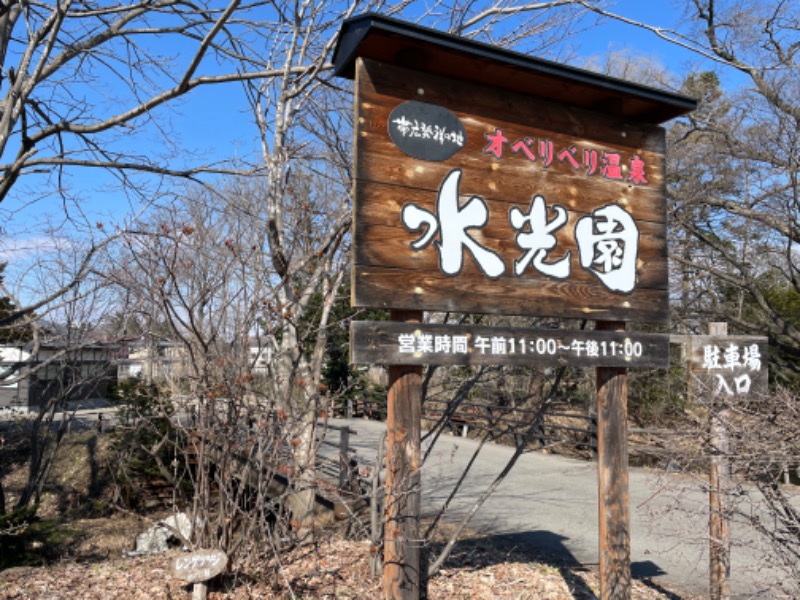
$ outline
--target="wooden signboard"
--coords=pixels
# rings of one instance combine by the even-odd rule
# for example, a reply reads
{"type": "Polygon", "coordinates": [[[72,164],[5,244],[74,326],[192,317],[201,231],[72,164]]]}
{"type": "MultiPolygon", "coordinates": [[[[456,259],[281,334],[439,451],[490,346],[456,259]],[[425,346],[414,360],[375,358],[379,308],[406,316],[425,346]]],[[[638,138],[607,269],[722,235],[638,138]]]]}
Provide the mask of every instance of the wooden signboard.
{"type": "Polygon", "coordinates": [[[407,323],[387,321],[351,322],[351,364],[439,365],[469,365],[554,366],[567,365],[577,367],[669,367],[669,336],[659,334],[623,333],[604,331],[581,331],[511,328],[464,325],[407,323]]]}
{"type": "Polygon", "coordinates": [[[207,581],[220,574],[227,568],[228,560],[226,553],[221,550],[198,550],[191,553],[176,558],[173,569],[173,573],[176,578],[189,583],[199,583],[207,581]]]}
{"type": "Polygon", "coordinates": [[[603,320],[664,322],[667,318],[667,264],[664,192],[664,129],[543,99],[367,59],[356,60],[356,172],[352,301],[357,306],[502,314],[539,315],[603,320]]]}
{"type": "Polygon", "coordinates": [[[708,399],[718,397],[729,400],[754,400],[768,392],[768,341],[766,337],[752,336],[692,336],[688,338],[690,385],[692,397],[708,399]]]}
{"type": "Polygon", "coordinates": [[[666,340],[626,333],[626,321],[667,322],[668,286],[664,189],[664,130],[657,124],[693,109],[695,101],[368,13],[346,21],[333,58],[337,74],[356,78],[355,195],[353,222],[352,306],[391,308],[393,323],[356,323],[351,331],[354,362],[389,362],[387,425],[384,598],[419,598],[425,574],[419,558],[419,503],[421,364],[563,364],[597,366],[600,598],[630,597],[630,559],[626,430],[627,366],[641,366],[666,354],[666,340]],[[576,333],[494,328],[453,329],[421,323],[424,311],[438,311],[592,319],[598,331],[576,333]]]}

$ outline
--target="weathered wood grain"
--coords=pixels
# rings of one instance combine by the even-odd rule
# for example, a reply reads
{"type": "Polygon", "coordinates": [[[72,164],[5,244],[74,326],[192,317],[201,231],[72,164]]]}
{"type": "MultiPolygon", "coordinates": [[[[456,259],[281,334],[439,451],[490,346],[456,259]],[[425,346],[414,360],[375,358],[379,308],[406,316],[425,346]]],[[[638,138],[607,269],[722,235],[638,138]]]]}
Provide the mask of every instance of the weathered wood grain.
{"type": "MultiPolygon", "coordinates": [[[[383,587],[386,600],[412,600],[420,598],[425,582],[421,560],[422,545],[420,535],[420,500],[422,371],[419,366],[391,365],[389,369],[389,386],[387,404],[387,420],[385,494],[383,587]]],[[[392,311],[392,319],[403,322],[419,322],[422,318],[422,311],[392,311]]]]}
{"type": "Polygon", "coordinates": [[[421,310],[512,315],[556,315],[576,318],[611,319],[653,322],[664,321],[669,317],[661,302],[663,295],[661,290],[637,289],[635,302],[628,296],[613,294],[595,285],[569,281],[530,281],[526,286],[522,280],[509,278],[493,280],[484,277],[460,280],[437,272],[388,269],[354,265],[353,277],[356,281],[351,300],[353,306],[368,306],[380,308],[404,307],[421,310]]]}
{"type": "MultiPolygon", "coordinates": [[[[627,372],[626,368],[604,367],[596,370],[597,400],[599,534],[600,600],[618,600],[630,598],[631,584],[630,543],[629,476],[627,436],[627,372]]],[[[604,331],[624,331],[625,325],[619,322],[597,322],[597,328],[604,331]]]]}
{"type": "MultiPolygon", "coordinates": [[[[401,228],[363,223],[356,229],[355,264],[366,267],[380,267],[395,269],[439,271],[439,254],[433,245],[421,251],[415,251],[410,245],[422,234],[401,228]]],[[[555,280],[539,272],[529,265],[521,275],[517,276],[514,271],[515,263],[525,255],[525,250],[519,249],[513,237],[509,239],[498,239],[494,237],[495,231],[490,227],[473,236],[476,241],[505,257],[506,274],[502,277],[509,280],[509,285],[528,286],[555,280]]],[[[651,236],[642,231],[639,240],[639,256],[640,268],[637,281],[637,288],[654,289],[664,289],[668,280],[667,263],[659,259],[666,250],[666,241],[662,238],[651,236]]],[[[559,242],[555,249],[548,254],[545,262],[554,263],[568,256],[572,273],[566,281],[593,285],[598,283],[594,275],[581,267],[578,256],[578,249],[573,239],[557,234],[556,238],[559,242]]],[[[470,253],[465,253],[462,270],[457,279],[485,276],[470,253]]]]}
{"type": "Polygon", "coordinates": [[[692,396],[705,399],[707,403],[713,403],[715,395],[721,394],[728,403],[734,399],[741,402],[756,401],[768,393],[768,339],[763,336],[740,336],[698,335],[688,337],[689,390],[692,396]],[[708,346],[718,349],[718,365],[713,369],[705,364],[704,349],[708,346]],[[736,379],[743,376],[749,377],[749,388],[747,392],[737,393],[736,379]],[[729,363],[726,354],[732,350],[731,358],[738,360],[738,364],[729,363]],[[756,356],[755,360],[751,360],[751,355],[756,356]]]}
{"type": "Polygon", "coordinates": [[[562,133],[573,138],[594,140],[611,145],[624,145],[664,154],[665,142],[659,127],[645,123],[611,116],[601,111],[590,111],[565,103],[548,101],[536,96],[492,88],[482,85],[421,72],[417,70],[363,58],[357,66],[356,79],[361,93],[394,98],[411,99],[442,105],[454,112],[480,116],[504,124],[512,123],[562,133]]]}
{"type": "MultiPolygon", "coordinates": [[[[709,473],[709,597],[713,600],[729,600],[731,596],[730,589],[730,515],[729,508],[731,488],[731,469],[729,455],[731,448],[729,432],[729,425],[731,417],[729,408],[723,404],[714,401],[713,392],[708,397],[700,399],[709,405],[708,423],[710,454],[709,473]]],[[[718,344],[727,337],[728,325],[722,322],[711,322],[709,326],[709,335],[703,342],[718,344]]],[[[696,362],[693,355],[692,365],[696,362]]],[[[695,402],[700,398],[694,397],[695,402]]]]}
{"type": "Polygon", "coordinates": [[[577,331],[447,324],[416,324],[381,321],[353,321],[350,330],[350,361],[354,364],[439,365],[487,365],[596,367],[600,366],[640,368],[669,366],[669,336],[660,334],[624,333],[601,331],[577,331]],[[400,343],[400,335],[415,337],[413,353],[400,343]],[[467,352],[462,352],[453,346],[455,337],[466,338],[467,352]],[[587,343],[597,344],[597,355],[590,355],[587,343]],[[498,347],[494,349],[484,346],[493,340],[498,347]],[[440,348],[437,352],[435,344],[438,340],[440,348]],[[427,343],[420,338],[427,336],[427,343]]]}
{"type": "Polygon", "coordinates": [[[356,174],[353,237],[353,301],[355,306],[437,310],[661,322],[666,321],[668,284],[666,226],[663,195],[664,129],[524,96],[479,87],[368,60],[357,61],[356,174]],[[488,210],[488,223],[466,230],[471,240],[501,257],[506,272],[490,279],[480,268],[470,252],[464,249],[461,272],[451,276],[441,272],[438,246],[440,231],[426,248],[416,250],[410,245],[426,233],[407,229],[402,222],[402,208],[412,205],[435,216],[442,181],[456,169],[460,169],[459,204],[461,208],[474,196],[480,198],[488,210]],[[632,216],[639,231],[635,290],[626,294],[608,290],[595,275],[581,267],[574,233],[577,220],[606,205],[617,204],[632,216]],[[451,157],[438,162],[415,159],[402,152],[388,136],[388,118],[393,109],[410,99],[434,104],[454,113],[466,130],[466,145],[451,157]],[[540,156],[533,160],[506,147],[502,160],[486,153],[487,135],[499,129],[511,140],[526,138],[551,141],[555,153],[573,146],[580,155],[586,148],[598,153],[599,162],[603,152],[619,153],[624,167],[634,155],[646,162],[648,183],[641,186],[600,176],[601,165],[590,175],[555,157],[547,167],[540,156]],[[508,218],[513,207],[526,214],[535,195],[544,196],[549,220],[555,217],[555,204],[567,210],[567,222],[552,233],[557,243],[546,255],[545,263],[553,263],[569,255],[570,273],[566,279],[554,279],[529,266],[518,276],[513,267],[528,251],[517,243],[519,233],[508,218]]]}
{"type": "Polygon", "coordinates": [[[453,164],[455,157],[444,163],[415,164],[414,159],[398,156],[388,150],[384,155],[375,150],[368,166],[361,170],[365,177],[358,180],[358,216],[373,221],[399,212],[406,203],[412,200],[434,205],[441,183],[454,167],[462,170],[460,189],[463,201],[476,194],[490,203],[496,211],[507,212],[511,207],[526,208],[535,195],[544,196],[548,206],[560,205],[572,212],[583,215],[596,208],[612,203],[620,204],[638,220],[664,224],[663,198],[656,189],[624,185],[595,176],[585,177],[570,173],[557,174],[552,171],[537,169],[536,165],[516,164],[511,160],[498,163],[489,163],[490,159],[469,161],[463,160],[453,164]],[[391,204],[383,210],[374,204],[377,200],[391,204]],[[487,169],[487,163],[497,165],[487,169]],[[464,163],[475,162],[474,166],[464,163]]]}

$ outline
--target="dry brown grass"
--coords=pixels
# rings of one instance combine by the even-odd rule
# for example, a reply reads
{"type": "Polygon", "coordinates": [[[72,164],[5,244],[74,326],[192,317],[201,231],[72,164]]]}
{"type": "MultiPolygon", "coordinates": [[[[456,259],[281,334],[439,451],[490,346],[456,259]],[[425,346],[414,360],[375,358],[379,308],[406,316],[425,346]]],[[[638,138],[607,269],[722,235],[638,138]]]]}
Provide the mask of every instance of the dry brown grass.
{"type": "MultiPolygon", "coordinates": [[[[148,528],[159,515],[148,518],[122,512],[94,518],[85,507],[101,505],[108,499],[97,482],[107,449],[106,440],[92,442],[90,433],[68,439],[54,467],[42,504],[41,515],[58,521],[71,532],[62,548],[52,549],[47,554],[58,558],[44,566],[11,568],[0,572],[0,599],[129,599],[190,598],[191,588],[172,578],[171,567],[180,550],[149,557],[128,557],[127,552],[133,549],[136,534],[148,528]]],[[[266,598],[338,598],[369,599],[381,597],[381,580],[370,577],[369,564],[370,545],[366,542],[346,540],[332,532],[322,532],[316,543],[277,554],[262,548],[262,562],[249,561],[247,567],[234,563],[230,573],[211,583],[209,597],[213,599],[266,598]]],[[[495,540],[476,538],[460,543],[440,572],[428,582],[429,599],[520,599],[583,600],[597,597],[598,581],[594,569],[561,564],[536,553],[533,549],[517,547],[495,540]]],[[[642,600],[685,597],[644,582],[634,581],[631,598],[642,600]]],[[[20,464],[3,480],[11,496],[24,479],[24,465],[20,464]]]]}

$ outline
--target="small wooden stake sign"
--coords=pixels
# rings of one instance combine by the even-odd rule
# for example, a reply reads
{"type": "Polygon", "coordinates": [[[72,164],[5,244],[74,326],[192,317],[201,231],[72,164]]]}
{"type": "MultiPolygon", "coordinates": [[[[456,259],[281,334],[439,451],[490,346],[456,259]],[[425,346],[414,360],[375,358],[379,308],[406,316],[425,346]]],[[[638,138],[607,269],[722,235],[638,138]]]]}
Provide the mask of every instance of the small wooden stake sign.
{"type": "Polygon", "coordinates": [[[520,330],[483,330],[466,335],[438,328],[399,333],[397,324],[383,329],[389,336],[370,344],[370,355],[397,342],[398,352],[386,354],[390,378],[388,403],[384,594],[385,598],[418,598],[425,594],[419,541],[419,438],[422,364],[495,364],[510,364],[508,358],[536,366],[554,360],[581,366],[597,366],[601,464],[599,468],[601,503],[601,597],[627,598],[630,584],[626,428],[626,367],[655,360],[659,341],[624,336],[624,321],[666,322],[669,314],[664,165],[665,131],[659,124],[696,108],[695,100],[523,55],[374,14],[366,14],[344,21],[333,60],[336,74],[356,80],[354,201],[351,305],[391,309],[396,322],[422,322],[422,311],[546,316],[610,322],[597,328],[615,330],[569,338],[520,330]],[[650,340],[655,351],[637,354],[650,340]],[[420,354],[418,362],[405,362],[412,355],[420,354]],[[460,343],[474,335],[472,347],[460,343]]]}
{"type": "Polygon", "coordinates": [[[732,406],[756,402],[768,392],[768,338],[763,336],[740,335],[728,336],[728,324],[724,322],[708,323],[708,335],[670,335],[672,343],[682,345],[687,367],[689,398],[708,408],[708,443],[710,447],[709,475],[709,597],[713,600],[725,600],[731,597],[730,582],[730,533],[729,529],[730,511],[728,496],[732,487],[730,458],[732,451],[729,430],[732,406]]]}
{"type": "Polygon", "coordinates": [[[206,549],[192,552],[178,557],[173,565],[173,574],[176,578],[193,584],[193,600],[204,600],[207,595],[207,581],[224,572],[228,564],[228,557],[225,551],[206,549]]]}
{"type": "Polygon", "coordinates": [[[768,392],[768,338],[761,336],[729,336],[727,323],[716,322],[708,324],[708,336],[679,336],[677,340],[687,345],[690,396],[708,408],[708,438],[711,454],[709,464],[709,597],[713,600],[725,600],[731,598],[730,581],[730,508],[728,496],[732,487],[730,457],[732,451],[730,435],[728,430],[732,415],[731,406],[758,401],[760,396],[768,392]]]}
{"type": "MultiPolygon", "coordinates": [[[[710,584],[709,597],[713,600],[726,600],[730,598],[730,538],[727,494],[730,492],[730,466],[729,461],[730,441],[726,425],[730,416],[729,410],[713,398],[709,398],[709,440],[712,452],[709,468],[709,529],[710,545],[709,558],[710,562],[709,577],[710,584]]],[[[728,330],[726,323],[709,323],[709,336],[727,336],[728,330]]]]}

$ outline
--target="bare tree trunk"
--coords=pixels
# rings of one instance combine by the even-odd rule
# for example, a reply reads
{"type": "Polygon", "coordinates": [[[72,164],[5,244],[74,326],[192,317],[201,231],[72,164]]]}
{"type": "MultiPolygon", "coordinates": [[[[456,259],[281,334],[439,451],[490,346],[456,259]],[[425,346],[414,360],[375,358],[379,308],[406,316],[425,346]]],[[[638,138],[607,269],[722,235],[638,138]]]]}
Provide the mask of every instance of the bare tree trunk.
{"type": "Polygon", "coordinates": [[[292,450],[292,462],[290,466],[294,472],[290,479],[291,487],[286,504],[290,511],[301,542],[310,541],[310,536],[313,532],[314,511],[316,498],[316,401],[317,395],[303,394],[303,398],[296,407],[290,427],[292,431],[290,442],[292,450]]]}
{"type": "Polygon", "coordinates": [[[33,501],[38,503],[44,486],[64,434],[67,428],[68,420],[62,419],[56,432],[50,431],[58,405],[62,402],[52,397],[31,423],[31,430],[29,435],[30,451],[30,458],[28,462],[28,473],[25,485],[16,504],[16,508],[27,506],[33,501]]]}
{"type": "Polygon", "coordinates": [[[370,572],[373,577],[382,576],[383,565],[382,558],[382,542],[384,535],[383,523],[385,503],[381,483],[380,473],[384,463],[386,440],[386,436],[384,432],[379,439],[375,464],[372,474],[372,480],[370,502],[370,519],[371,541],[372,545],[370,553],[370,572]]]}
{"type": "Polygon", "coordinates": [[[4,475],[0,474],[0,516],[6,515],[6,501],[5,492],[3,484],[3,476],[4,475]]]}

